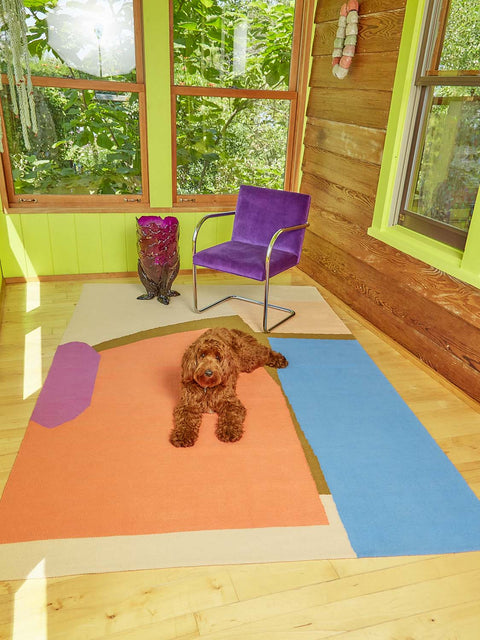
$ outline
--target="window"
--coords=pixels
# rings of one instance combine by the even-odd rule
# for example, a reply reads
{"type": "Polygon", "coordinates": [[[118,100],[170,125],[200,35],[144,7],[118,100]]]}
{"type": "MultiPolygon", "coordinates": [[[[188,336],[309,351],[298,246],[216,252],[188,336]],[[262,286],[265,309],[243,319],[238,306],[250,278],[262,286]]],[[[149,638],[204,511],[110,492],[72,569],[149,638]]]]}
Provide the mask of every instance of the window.
{"type": "Polygon", "coordinates": [[[421,260],[476,286],[480,285],[480,10],[468,0],[408,0],[380,176],[373,221],[369,234],[421,260]]]}
{"type": "Polygon", "coordinates": [[[473,10],[472,4],[466,0],[449,0],[442,3],[432,3],[421,51],[421,59],[415,84],[418,97],[415,130],[410,150],[406,181],[398,223],[457,248],[464,249],[480,180],[480,9],[473,10]]]}
{"type": "Polygon", "coordinates": [[[42,2],[25,0],[26,31],[36,119],[39,133],[23,132],[20,119],[16,115],[15,92],[10,90],[12,79],[4,58],[2,62],[2,79],[4,87],[1,93],[2,118],[4,125],[4,145],[3,162],[6,194],[10,208],[27,207],[69,208],[75,207],[127,209],[148,201],[144,125],[145,98],[141,55],[140,0],[90,0],[83,2],[72,0],[46,0],[42,2]]]}
{"type": "MultiPolygon", "coordinates": [[[[172,0],[172,110],[174,117],[173,201],[179,203],[229,201],[243,182],[273,188],[292,188],[296,171],[295,156],[304,104],[300,104],[302,76],[299,69],[302,17],[305,7],[301,0],[265,0],[258,2],[251,0],[172,0]]],[[[305,29],[303,47],[309,45],[309,30],[305,29]]]]}

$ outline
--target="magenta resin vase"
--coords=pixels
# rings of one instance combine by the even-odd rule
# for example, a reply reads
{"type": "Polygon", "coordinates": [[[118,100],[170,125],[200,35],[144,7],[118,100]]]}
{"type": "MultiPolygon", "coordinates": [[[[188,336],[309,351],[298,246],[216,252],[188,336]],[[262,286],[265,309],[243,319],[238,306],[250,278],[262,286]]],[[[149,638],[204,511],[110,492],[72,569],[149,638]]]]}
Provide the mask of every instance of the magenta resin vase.
{"type": "Polygon", "coordinates": [[[164,304],[169,304],[170,297],[180,295],[171,289],[172,284],[178,273],[180,263],[178,249],[179,226],[177,218],[173,217],[162,218],[158,216],[141,216],[137,221],[138,273],[141,281],[145,288],[147,293],[138,297],[139,300],[149,300],[155,297],[164,304]]]}

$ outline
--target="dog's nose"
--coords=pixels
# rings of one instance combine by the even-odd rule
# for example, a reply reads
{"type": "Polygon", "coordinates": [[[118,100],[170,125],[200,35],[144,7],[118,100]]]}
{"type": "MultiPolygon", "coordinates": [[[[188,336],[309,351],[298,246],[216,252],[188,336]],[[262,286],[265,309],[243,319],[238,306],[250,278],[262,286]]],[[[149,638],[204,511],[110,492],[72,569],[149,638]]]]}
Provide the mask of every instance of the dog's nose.
{"type": "Polygon", "coordinates": [[[210,369],[206,369],[208,370],[205,370],[204,374],[206,375],[204,376],[210,377],[214,374],[213,373],[210,369]]]}

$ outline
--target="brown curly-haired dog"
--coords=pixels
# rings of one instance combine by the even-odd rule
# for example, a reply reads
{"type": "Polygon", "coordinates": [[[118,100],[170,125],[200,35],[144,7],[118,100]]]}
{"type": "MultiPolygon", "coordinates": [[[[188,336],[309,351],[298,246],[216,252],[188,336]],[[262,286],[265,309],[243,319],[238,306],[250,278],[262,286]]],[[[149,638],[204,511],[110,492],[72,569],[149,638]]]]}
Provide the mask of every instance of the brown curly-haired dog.
{"type": "Polygon", "coordinates": [[[277,368],[284,368],[289,364],[284,356],[257,341],[253,336],[236,329],[217,328],[208,330],[187,348],[182,358],[182,390],[180,402],[174,409],[174,427],[170,434],[169,440],[175,447],[186,447],[193,446],[197,439],[203,413],[218,413],[218,423],[215,433],[218,439],[225,442],[236,442],[242,437],[246,410],[236,394],[236,383],[240,372],[250,372],[265,365],[277,368]]]}

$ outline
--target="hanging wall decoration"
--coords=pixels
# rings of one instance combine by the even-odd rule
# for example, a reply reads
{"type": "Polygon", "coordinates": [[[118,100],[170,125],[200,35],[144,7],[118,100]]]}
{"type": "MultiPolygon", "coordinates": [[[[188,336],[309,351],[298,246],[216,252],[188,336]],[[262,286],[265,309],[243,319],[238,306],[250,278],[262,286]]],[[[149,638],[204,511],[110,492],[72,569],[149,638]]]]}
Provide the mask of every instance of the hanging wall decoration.
{"type": "MultiPolygon", "coordinates": [[[[38,131],[30,70],[25,10],[22,0],[0,0],[0,20],[3,27],[0,42],[2,63],[6,66],[6,72],[9,86],[12,109],[15,114],[20,120],[24,142],[27,150],[31,149],[28,130],[30,129],[35,135],[38,131]]],[[[2,130],[0,126],[0,150],[3,151],[2,130]]],[[[3,88],[0,74],[0,89],[3,88]]]]}
{"type": "Polygon", "coordinates": [[[335,77],[339,79],[343,79],[347,76],[354,56],[358,33],[358,0],[349,0],[348,3],[343,4],[341,8],[332,56],[332,72],[335,77]]]}

